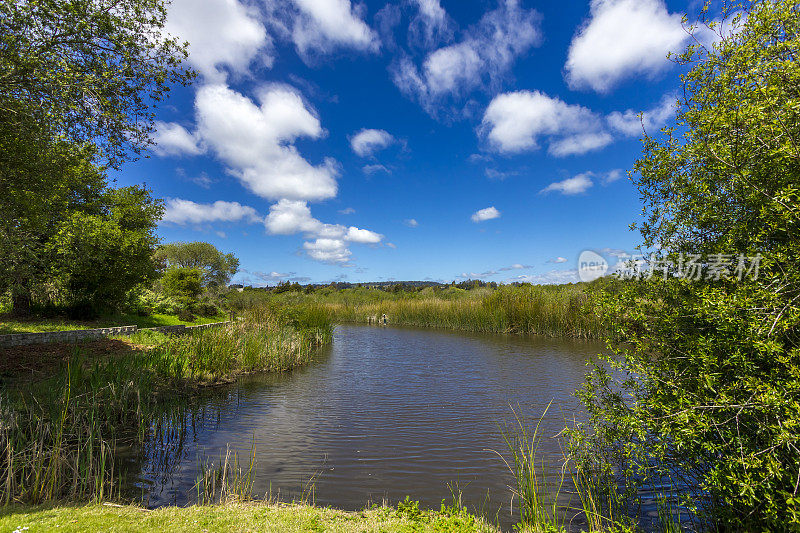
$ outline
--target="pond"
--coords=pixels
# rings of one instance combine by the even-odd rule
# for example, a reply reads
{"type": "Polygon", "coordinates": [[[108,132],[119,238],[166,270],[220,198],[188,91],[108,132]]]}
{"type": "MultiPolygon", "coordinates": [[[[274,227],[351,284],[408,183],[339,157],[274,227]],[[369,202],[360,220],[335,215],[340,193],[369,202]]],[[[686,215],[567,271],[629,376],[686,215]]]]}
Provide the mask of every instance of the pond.
{"type": "MultiPolygon", "coordinates": [[[[269,491],[286,499],[298,498],[313,485],[315,503],[350,510],[363,509],[368,503],[396,502],[409,495],[423,506],[437,508],[457,486],[462,492],[464,503],[507,528],[516,522],[517,501],[511,509],[511,473],[495,452],[506,452],[499,426],[513,419],[512,406],[531,423],[536,421],[553,401],[540,429],[544,437],[552,437],[582,413],[573,392],[582,385],[587,361],[602,351],[602,343],[580,340],[473,334],[410,328],[346,325],[337,327],[333,344],[321,350],[314,364],[287,374],[250,377],[235,384],[210,391],[194,399],[185,415],[186,430],[161,448],[153,447],[136,483],[149,506],[192,502],[202,459],[218,462],[228,448],[246,458],[254,449],[256,464],[255,495],[262,496],[269,491]]],[[[544,438],[542,446],[551,482],[556,485],[564,457],[556,439],[544,438]]]]}

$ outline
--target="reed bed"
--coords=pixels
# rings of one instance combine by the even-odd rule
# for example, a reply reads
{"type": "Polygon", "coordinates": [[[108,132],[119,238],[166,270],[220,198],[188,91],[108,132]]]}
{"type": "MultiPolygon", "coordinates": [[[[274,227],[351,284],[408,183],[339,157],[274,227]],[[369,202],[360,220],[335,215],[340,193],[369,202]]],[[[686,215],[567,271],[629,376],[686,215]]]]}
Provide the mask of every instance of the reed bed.
{"type": "MultiPolygon", "coordinates": [[[[260,371],[284,371],[309,362],[316,347],[331,340],[332,328],[327,313],[319,308],[305,307],[286,310],[279,308],[261,308],[248,311],[243,319],[226,328],[212,329],[181,337],[165,337],[161,344],[147,351],[131,353],[90,363],[77,353],[64,368],[57,370],[51,378],[25,387],[0,390],[0,505],[19,503],[32,504],[63,500],[97,501],[120,496],[121,470],[115,464],[119,446],[144,451],[146,444],[154,439],[174,438],[180,427],[179,420],[167,414],[188,395],[189,389],[175,384],[190,386],[200,382],[230,379],[240,373],[260,371]]],[[[234,475],[224,472],[223,483],[204,485],[203,494],[241,492],[243,487],[237,463],[234,475]]],[[[140,341],[153,341],[152,335],[140,341]]]]}
{"type": "Polygon", "coordinates": [[[172,337],[147,353],[147,366],[163,378],[194,382],[211,382],[230,379],[239,374],[257,372],[283,372],[310,362],[317,347],[332,340],[332,328],[326,312],[319,307],[305,307],[290,309],[260,307],[247,311],[242,319],[226,327],[203,330],[189,335],[172,337]]]}
{"type": "Polygon", "coordinates": [[[542,335],[555,337],[598,338],[603,336],[606,329],[594,306],[591,297],[583,285],[541,286],[503,286],[497,289],[426,291],[415,293],[392,294],[381,291],[342,291],[325,295],[294,295],[296,301],[311,301],[328,309],[337,322],[365,322],[386,315],[389,324],[449,329],[485,333],[542,335]]]}

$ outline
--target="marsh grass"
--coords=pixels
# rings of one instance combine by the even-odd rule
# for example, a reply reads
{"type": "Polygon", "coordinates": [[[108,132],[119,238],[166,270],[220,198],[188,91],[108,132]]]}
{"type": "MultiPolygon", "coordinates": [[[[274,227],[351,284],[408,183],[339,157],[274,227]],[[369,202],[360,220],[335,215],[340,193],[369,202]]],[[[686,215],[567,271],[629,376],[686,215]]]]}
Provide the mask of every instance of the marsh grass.
{"type": "MultiPolygon", "coordinates": [[[[118,496],[122,483],[115,459],[118,446],[142,449],[149,439],[171,442],[182,439],[180,414],[169,415],[190,391],[187,387],[202,381],[229,379],[243,372],[287,370],[310,361],[315,347],[331,340],[332,330],[326,312],[311,308],[286,311],[274,309],[253,309],[243,319],[226,328],[214,328],[183,337],[168,337],[150,332],[137,340],[143,343],[164,340],[150,351],[138,351],[105,360],[86,360],[77,352],[66,365],[49,378],[36,383],[0,390],[0,504],[37,504],[49,501],[69,500],[98,501],[118,496]]],[[[236,456],[227,461],[220,483],[205,487],[205,494],[243,495],[246,484],[252,482],[252,471],[243,475],[236,456]]]]}
{"type": "Polygon", "coordinates": [[[255,372],[283,372],[308,363],[312,360],[316,348],[332,340],[332,328],[326,312],[318,308],[306,307],[289,310],[262,307],[248,310],[242,319],[224,327],[207,329],[181,336],[172,336],[149,352],[146,357],[146,365],[162,378],[198,383],[228,380],[240,374],[255,372]]]}
{"type": "Polygon", "coordinates": [[[566,511],[558,501],[563,489],[566,473],[562,469],[560,477],[554,486],[547,478],[548,466],[544,457],[540,450],[542,439],[540,431],[542,423],[552,403],[550,403],[531,430],[525,420],[512,407],[513,421],[500,430],[510,459],[495,451],[515,478],[516,485],[511,487],[512,497],[519,501],[520,513],[520,526],[524,528],[533,528],[558,531],[563,530],[566,522],[566,511]]]}
{"type": "Polygon", "coordinates": [[[218,464],[203,461],[200,474],[195,485],[198,505],[206,505],[237,502],[248,502],[254,499],[253,490],[255,474],[255,443],[254,441],[246,465],[242,465],[238,454],[227,448],[225,457],[220,459],[218,464]]]}
{"type": "Polygon", "coordinates": [[[77,357],[54,377],[25,390],[4,391],[0,399],[0,499],[5,505],[14,502],[35,504],[60,499],[79,499],[100,500],[115,496],[118,488],[114,457],[115,446],[119,441],[132,442],[142,438],[148,407],[146,399],[151,386],[148,376],[135,372],[131,359],[116,360],[112,363],[96,364],[89,369],[77,357]]]}
{"type": "Polygon", "coordinates": [[[338,290],[322,289],[309,294],[290,292],[263,295],[262,299],[288,306],[312,304],[327,309],[336,322],[366,323],[385,314],[389,324],[448,329],[483,333],[524,334],[584,338],[599,338],[607,331],[598,314],[587,286],[583,284],[553,286],[501,286],[497,289],[483,288],[464,290],[453,287],[437,290],[428,288],[419,292],[401,292],[395,293],[374,289],[358,288],[338,290]]]}

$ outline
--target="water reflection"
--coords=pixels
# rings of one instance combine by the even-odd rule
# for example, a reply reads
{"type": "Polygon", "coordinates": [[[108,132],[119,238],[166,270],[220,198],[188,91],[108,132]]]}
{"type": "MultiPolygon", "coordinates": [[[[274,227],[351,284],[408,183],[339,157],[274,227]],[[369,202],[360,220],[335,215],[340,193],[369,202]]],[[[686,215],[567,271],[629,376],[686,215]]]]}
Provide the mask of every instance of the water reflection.
{"type": "MultiPolygon", "coordinates": [[[[314,476],[316,503],[347,509],[361,509],[369,502],[395,502],[409,495],[434,508],[450,495],[447,484],[458,484],[468,505],[499,517],[501,524],[507,527],[515,522],[509,511],[511,475],[493,451],[505,448],[497,425],[512,416],[509,404],[520,408],[520,414],[532,420],[540,416],[549,402],[554,401],[540,429],[547,438],[556,434],[581,411],[573,393],[582,384],[587,360],[601,352],[601,344],[589,341],[466,334],[406,328],[386,328],[347,325],[337,328],[334,342],[321,353],[314,364],[288,374],[252,377],[225,388],[206,392],[166,414],[158,428],[159,438],[150,439],[144,462],[130,462],[136,482],[131,490],[138,491],[149,505],[182,504],[192,501],[201,459],[224,457],[227,447],[247,457],[254,445],[257,464],[255,493],[278,492],[285,498],[299,498],[303,486],[314,476]]],[[[543,447],[553,483],[560,472],[562,452],[554,439],[545,439],[543,447]]]]}

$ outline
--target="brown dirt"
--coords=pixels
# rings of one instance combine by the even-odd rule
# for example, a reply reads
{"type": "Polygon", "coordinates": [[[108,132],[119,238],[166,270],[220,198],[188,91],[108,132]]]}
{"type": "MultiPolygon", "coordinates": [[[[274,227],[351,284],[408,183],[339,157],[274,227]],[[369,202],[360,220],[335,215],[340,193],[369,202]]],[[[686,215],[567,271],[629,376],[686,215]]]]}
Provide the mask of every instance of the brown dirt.
{"type": "Polygon", "coordinates": [[[135,344],[115,339],[101,339],[101,340],[73,343],[53,343],[11,347],[0,347],[0,383],[11,381],[34,381],[44,378],[52,373],[78,352],[89,362],[94,360],[115,357],[133,352],[145,348],[135,344]]]}

